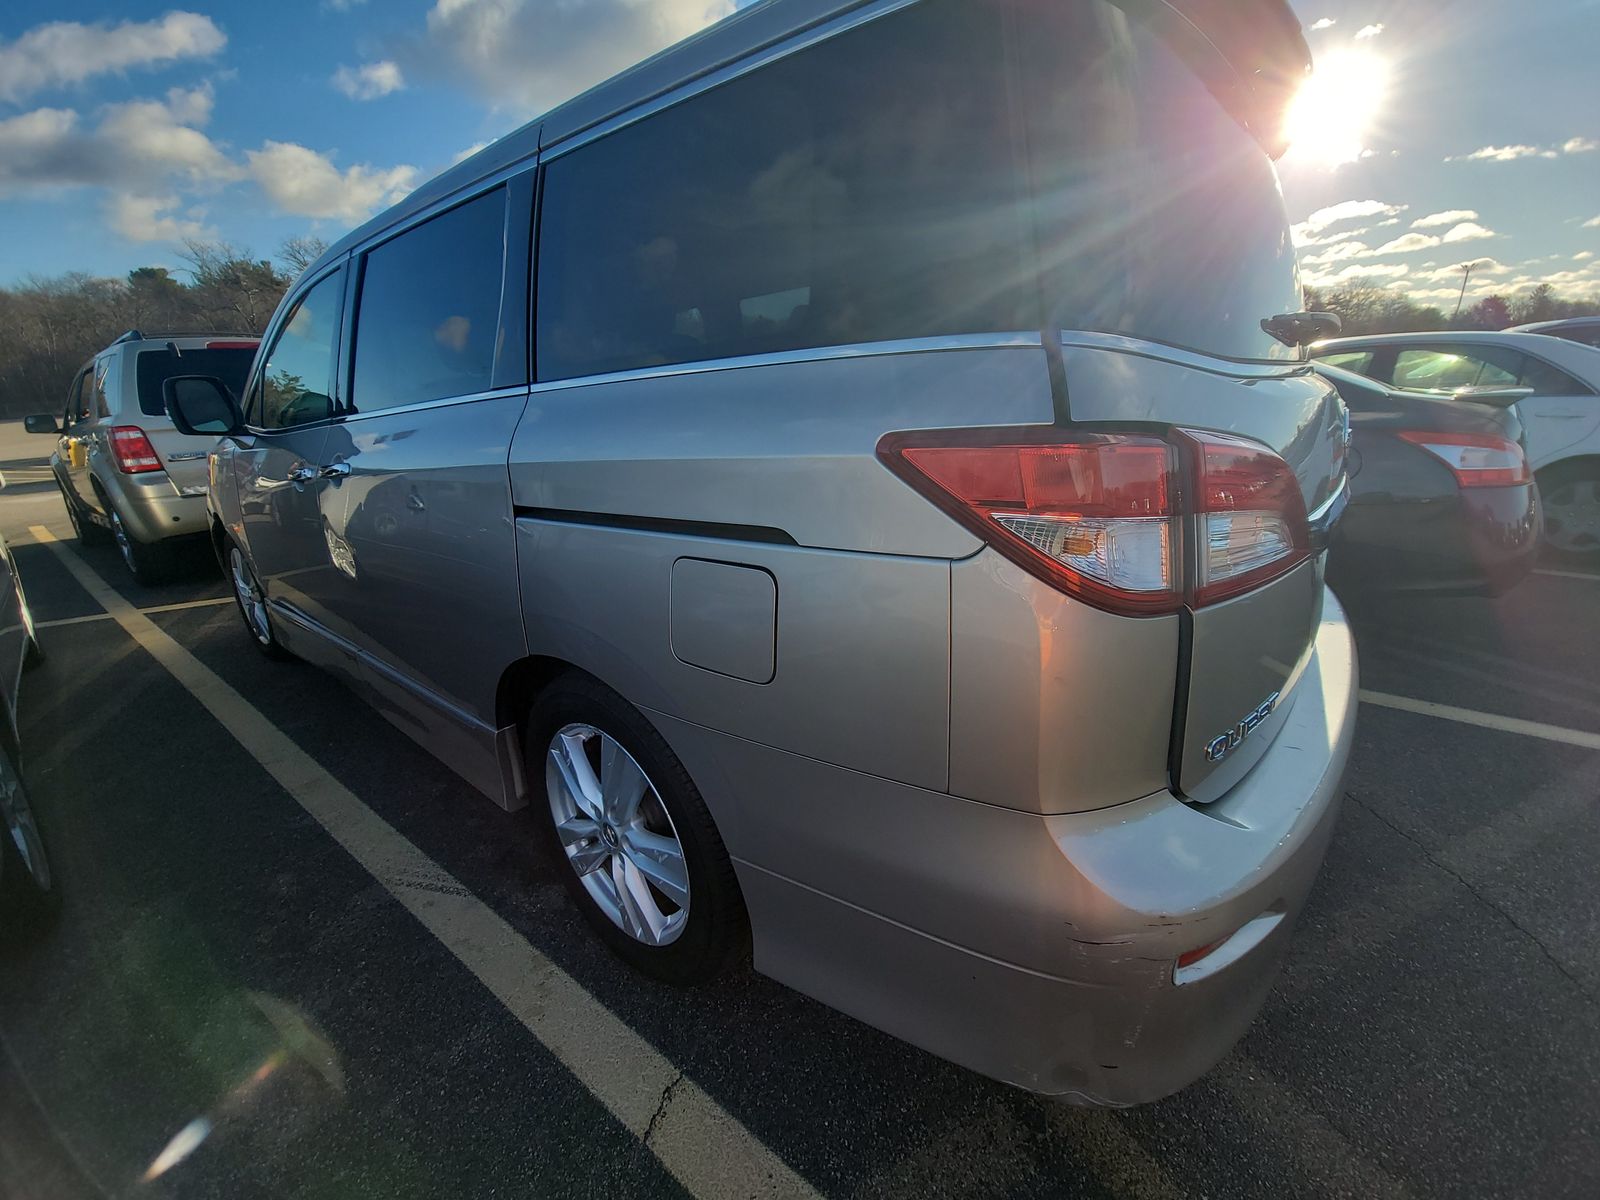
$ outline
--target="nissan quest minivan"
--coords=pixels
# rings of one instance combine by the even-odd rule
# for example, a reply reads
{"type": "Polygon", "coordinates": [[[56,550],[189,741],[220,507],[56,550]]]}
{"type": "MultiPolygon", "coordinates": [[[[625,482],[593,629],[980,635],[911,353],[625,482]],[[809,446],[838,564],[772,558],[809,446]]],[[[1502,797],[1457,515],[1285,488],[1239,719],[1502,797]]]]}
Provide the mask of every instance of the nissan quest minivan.
{"type": "Polygon", "coordinates": [[[254,644],[340,671],[400,726],[505,808],[524,807],[597,934],[639,970],[676,982],[703,980],[751,948],[756,969],[914,1044],[1025,1089],[1108,1105],[1153,1100],[1189,1083],[1230,1050],[1264,1000],[1331,836],[1354,719],[1357,663],[1345,615],[1322,581],[1323,545],[1345,499],[1346,411],[1302,348],[1332,330],[1303,304],[1274,162],[1281,109],[1309,65],[1300,29],[1281,0],[1225,5],[1197,0],[766,0],[576,98],[459,165],[338,243],[284,298],[240,397],[206,377],[169,380],[166,403],[181,428],[222,436],[210,460],[211,530],[254,644]]]}

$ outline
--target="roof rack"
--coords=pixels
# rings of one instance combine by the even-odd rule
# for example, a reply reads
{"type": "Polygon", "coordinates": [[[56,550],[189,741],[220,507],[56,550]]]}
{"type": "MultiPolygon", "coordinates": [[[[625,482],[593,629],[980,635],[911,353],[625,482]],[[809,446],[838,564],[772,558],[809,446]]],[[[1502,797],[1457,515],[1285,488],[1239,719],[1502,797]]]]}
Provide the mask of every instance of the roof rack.
{"type": "Polygon", "coordinates": [[[145,340],[145,336],[138,329],[130,329],[114,341],[111,345],[118,345],[132,342],[145,340]]]}

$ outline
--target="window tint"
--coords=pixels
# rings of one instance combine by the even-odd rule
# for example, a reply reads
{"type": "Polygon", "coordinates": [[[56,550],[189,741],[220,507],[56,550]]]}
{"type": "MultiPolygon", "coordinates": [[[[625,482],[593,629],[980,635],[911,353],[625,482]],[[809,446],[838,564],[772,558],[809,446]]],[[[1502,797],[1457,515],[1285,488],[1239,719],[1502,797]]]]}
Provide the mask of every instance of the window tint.
{"type": "Polygon", "coordinates": [[[332,414],[331,386],[334,352],[338,338],[343,271],[337,271],[312,287],[301,299],[282,328],[263,366],[258,423],[263,428],[278,428],[326,419],[332,414]]]}
{"type": "Polygon", "coordinates": [[[552,161],[547,168],[539,252],[537,362],[542,379],[818,346],[1040,327],[1001,44],[1002,21],[991,5],[967,0],[930,0],[722,86],[552,161]]]}
{"type": "Polygon", "coordinates": [[[1520,384],[1534,389],[1536,395],[1563,396],[1585,395],[1592,394],[1592,389],[1547,362],[1530,356],[1524,356],[1520,384]]]}
{"type": "Polygon", "coordinates": [[[176,355],[164,346],[140,351],[135,361],[136,388],[141,412],[147,415],[160,416],[165,414],[163,384],[169,377],[190,375],[210,375],[221,379],[236,398],[243,395],[246,379],[255,354],[254,348],[212,349],[187,349],[176,355]]]}
{"type": "Polygon", "coordinates": [[[1474,386],[1517,386],[1521,355],[1496,349],[1463,347],[1458,349],[1430,348],[1405,348],[1398,351],[1393,373],[1393,386],[1415,390],[1452,390],[1474,386]]]}
{"type": "Polygon", "coordinates": [[[499,320],[504,254],[505,189],[498,189],[411,229],[367,254],[357,311],[351,409],[365,412],[490,389],[499,320]]]}
{"type": "Polygon", "coordinates": [[[1315,355],[1318,361],[1363,375],[1369,375],[1375,352],[1370,350],[1362,351],[1346,351],[1330,353],[1320,353],[1315,355]]]}

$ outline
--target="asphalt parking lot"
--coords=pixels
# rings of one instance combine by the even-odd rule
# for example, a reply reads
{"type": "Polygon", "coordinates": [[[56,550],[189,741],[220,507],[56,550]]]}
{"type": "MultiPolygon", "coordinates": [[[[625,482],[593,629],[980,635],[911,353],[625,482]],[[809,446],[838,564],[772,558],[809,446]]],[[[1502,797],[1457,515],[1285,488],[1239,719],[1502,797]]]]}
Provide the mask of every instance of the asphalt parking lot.
{"type": "Polygon", "coordinates": [[[530,815],[502,813],[325,674],[256,655],[204,551],[168,586],[138,588],[111,549],[79,550],[39,456],[51,444],[0,433],[0,523],[24,578],[47,658],[22,684],[22,734],[29,780],[68,893],[61,922],[45,941],[0,961],[0,1194],[37,1199],[80,1196],[287,1197],[780,1195],[863,1196],[1594,1196],[1600,1193],[1600,568],[1553,567],[1505,598],[1353,603],[1366,690],[1340,827],[1284,974],[1251,1034],[1218,1070],[1167,1102],[1122,1112],[1071,1109],[991,1083],[906,1046],[747,971],[700,991],[675,990],[631,974],[593,940],[530,839],[530,815]]]}

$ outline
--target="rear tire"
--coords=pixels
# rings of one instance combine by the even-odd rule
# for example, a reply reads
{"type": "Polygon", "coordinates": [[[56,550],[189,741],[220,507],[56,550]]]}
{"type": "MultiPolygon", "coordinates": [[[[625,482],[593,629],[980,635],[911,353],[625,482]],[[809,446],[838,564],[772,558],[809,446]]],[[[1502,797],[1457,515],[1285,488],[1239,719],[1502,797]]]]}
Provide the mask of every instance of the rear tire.
{"type": "Polygon", "coordinates": [[[13,750],[0,740],[0,936],[6,941],[24,940],[43,931],[55,917],[60,907],[59,877],[52,869],[13,750]]]}
{"type": "Polygon", "coordinates": [[[293,657],[277,638],[263,589],[248,557],[236,543],[230,540],[224,544],[223,558],[224,572],[232,589],[238,610],[250,640],[263,655],[273,660],[287,660],[293,657]]]}
{"type": "Polygon", "coordinates": [[[126,565],[137,582],[145,587],[165,582],[171,571],[172,561],[170,547],[159,543],[154,544],[142,542],[128,529],[115,508],[110,508],[112,535],[126,565]]]}
{"type": "Polygon", "coordinates": [[[686,769],[654,727],[618,694],[576,671],[552,682],[533,704],[524,726],[524,751],[533,817],[543,842],[572,899],[599,936],[616,955],[644,974],[679,985],[705,982],[723,971],[748,942],[747,916],[733,866],[706,805],[686,769]]]}
{"type": "Polygon", "coordinates": [[[1600,463],[1591,460],[1554,464],[1538,474],[1538,483],[1545,521],[1544,544],[1550,550],[1563,557],[1593,561],[1600,557],[1600,463]]]}

